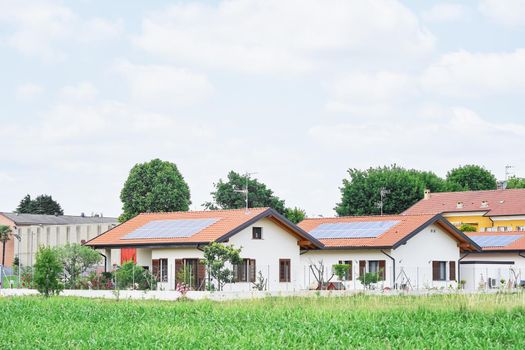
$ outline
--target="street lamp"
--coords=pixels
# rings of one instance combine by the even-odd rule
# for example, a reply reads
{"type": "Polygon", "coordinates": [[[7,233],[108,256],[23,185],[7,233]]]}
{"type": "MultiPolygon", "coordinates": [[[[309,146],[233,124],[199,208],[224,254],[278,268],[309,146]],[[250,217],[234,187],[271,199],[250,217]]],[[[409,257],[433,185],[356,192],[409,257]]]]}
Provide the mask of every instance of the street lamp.
{"type": "MultiPolygon", "coordinates": [[[[13,234],[13,235],[18,241],[17,247],[18,265],[18,288],[20,288],[21,276],[21,262],[20,251],[21,239],[21,235],[19,234],[13,234]]],[[[16,230],[16,227],[15,228],[16,230]]]]}

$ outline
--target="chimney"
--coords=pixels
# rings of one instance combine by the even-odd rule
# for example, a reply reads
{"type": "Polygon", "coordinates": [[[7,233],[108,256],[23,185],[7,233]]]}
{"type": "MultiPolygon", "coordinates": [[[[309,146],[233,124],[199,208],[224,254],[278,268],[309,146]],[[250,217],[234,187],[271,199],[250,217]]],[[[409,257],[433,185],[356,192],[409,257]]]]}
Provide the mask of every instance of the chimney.
{"type": "Polygon", "coordinates": [[[81,214],[81,217],[85,217],[85,213],[83,211],[81,214]]]}
{"type": "Polygon", "coordinates": [[[426,200],[430,199],[431,195],[431,193],[430,189],[425,189],[424,194],[424,200],[426,200]]]}

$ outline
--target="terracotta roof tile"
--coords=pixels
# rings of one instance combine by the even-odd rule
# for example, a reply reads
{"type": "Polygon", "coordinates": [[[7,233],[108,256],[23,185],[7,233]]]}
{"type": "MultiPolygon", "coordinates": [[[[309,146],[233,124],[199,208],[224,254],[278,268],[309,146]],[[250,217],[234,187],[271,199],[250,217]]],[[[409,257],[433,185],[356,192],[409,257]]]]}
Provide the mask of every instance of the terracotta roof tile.
{"type": "Polygon", "coordinates": [[[505,232],[469,232],[465,234],[469,237],[490,236],[511,236],[518,235],[523,237],[516,240],[505,246],[501,247],[502,246],[496,247],[482,247],[482,251],[508,251],[525,250],[525,232],[521,231],[507,231],[505,232]]]}
{"type": "Polygon", "coordinates": [[[516,215],[525,215],[525,189],[508,189],[504,190],[496,190],[478,191],[456,192],[431,193],[429,199],[422,199],[403,213],[407,215],[422,214],[435,214],[449,212],[460,212],[487,211],[489,216],[516,215]],[[457,207],[458,202],[462,202],[462,208],[457,207]],[[486,208],[481,204],[484,200],[486,203],[486,208]]]}
{"type": "MultiPolygon", "coordinates": [[[[298,226],[307,232],[310,232],[320,225],[327,223],[358,222],[393,221],[398,221],[400,222],[379,236],[372,238],[341,238],[319,239],[327,248],[340,248],[344,247],[357,248],[392,247],[397,243],[401,241],[422,226],[432,220],[444,220],[439,216],[427,214],[425,215],[399,215],[377,216],[364,216],[342,217],[326,218],[304,219],[298,226]]],[[[457,231],[451,229],[449,225],[445,224],[445,229],[451,230],[451,233],[457,235],[457,231]]],[[[458,237],[458,240],[468,242],[470,240],[458,237]]]]}
{"type": "Polygon", "coordinates": [[[186,244],[197,243],[207,243],[217,239],[252,219],[258,215],[270,209],[271,208],[250,208],[247,213],[244,209],[230,210],[195,211],[183,212],[153,213],[143,213],[117,226],[103,234],[87,242],[86,245],[93,246],[128,245],[178,243],[186,244]],[[121,239],[136,229],[154,220],[185,219],[210,219],[212,218],[219,219],[218,221],[189,237],[177,238],[160,238],[138,239],[121,239]]]}

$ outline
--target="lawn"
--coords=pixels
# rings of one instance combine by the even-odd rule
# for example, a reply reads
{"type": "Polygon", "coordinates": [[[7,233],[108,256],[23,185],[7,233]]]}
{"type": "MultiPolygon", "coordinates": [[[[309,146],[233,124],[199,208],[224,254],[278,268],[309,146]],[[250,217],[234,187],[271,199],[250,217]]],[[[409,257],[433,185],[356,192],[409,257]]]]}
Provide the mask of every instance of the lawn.
{"type": "Polygon", "coordinates": [[[228,302],[194,301],[165,302],[155,301],[114,301],[55,297],[48,299],[33,297],[0,298],[0,348],[5,349],[194,349],[275,349],[352,348],[375,349],[395,348],[422,349],[487,349],[525,349],[525,294],[498,294],[498,295],[399,297],[364,296],[321,298],[270,298],[261,300],[228,302]]]}

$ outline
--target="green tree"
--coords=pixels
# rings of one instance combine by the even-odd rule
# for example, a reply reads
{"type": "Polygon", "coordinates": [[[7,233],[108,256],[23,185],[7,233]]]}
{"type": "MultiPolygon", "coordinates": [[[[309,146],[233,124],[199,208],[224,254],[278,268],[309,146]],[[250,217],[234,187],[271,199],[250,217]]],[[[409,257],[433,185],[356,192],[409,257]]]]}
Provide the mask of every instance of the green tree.
{"type": "Polygon", "coordinates": [[[497,181],[494,175],[483,167],[476,165],[466,165],[453,169],[448,172],[446,178],[448,190],[453,191],[468,191],[489,190],[497,189],[497,181]]]}
{"type": "Polygon", "coordinates": [[[378,204],[381,198],[381,189],[388,191],[383,201],[383,213],[388,214],[398,214],[410,207],[423,197],[425,189],[429,189],[433,192],[439,192],[445,189],[445,181],[433,173],[414,170],[409,170],[399,167],[395,165],[366,169],[368,170],[348,169],[349,179],[343,179],[343,185],[340,189],[342,195],[341,202],[336,205],[335,210],[339,216],[356,215],[371,215],[380,213],[380,208],[378,204]]]}
{"type": "Polygon", "coordinates": [[[60,258],[63,265],[64,279],[67,287],[72,289],[77,287],[79,281],[79,277],[100,262],[102,256],[94,250],[90,248],[76,243],[72,244],[68,244],[58,249],[60,258]]]}
{"type": "MultiPolygon", "coordinates": [[[[4,225],[0,225],[0,241],[2,244],[2,258],[1,265],[4,266],[5,264],[5,247],[8,240],[10,240],[10,236],[12,232],[10,226],[4,225]]],[[[0,283],[1,281],[1,275],[0,277],[0,283]]]]}
{"type": "Polygon", "coordinates": [[[152,290],[156,288],[156,281],[155,279],[148,270],[146,270],[141,266],[136,265],[133,261],[128,261],[123,264],[115,273],[115,277],[117,288],[122,289],[127,289],[129,288],[143,290],[152,290]]]}
{"type": "Polygon", "coordinates": [[[507,188],[510,189],[524,189],[525,187],[525,178],[521,178],[513,177],[508,180],[506,189],[507,188]]]}
{"type": "Polygon", "coordinates": [[[237,191],[246,189],[246,184],[248,181],[248,205],[250,208],[261,207],[271,207],[280,213],[284,215],[286,211],[285,206],[285,201],[274,195],[273,191],[264,184],[255,179],[250,178],[248,175],[241,175],[233,171],[229,171],[226,182],[221,179],[214,184],[215,190],[211,194],[214,202],[207,202],[202,205],[208,209],[237,209],[244,208],[246,204],[245,199],[245,194],[237,191]]]}
{"type": "Polygon", "coordinates": [[[286,218],[292,222],[292,223],[297,224],[302,221],[306,218],[306,213],[303,209],[296,207],[292,208],[286,208],[285,213],[286,218]]]}
{"type": "Polygon", "coordinates": [[[141,213],[148,212],[188,211],[191,203],[189,187],[175,164],[170,162],[154,159],[149,162],[137,164],[132,168],[121,192],[120,197],[123,204],[123,214],[119,217],[120,222],[128,220],[141,213]]]}
{"type": "Polygon", "coordinates": [[[47,297],[56,294],[58,295],[63,288],[63,286],[60,282],[60,275],[61,275],[63,266],[60,260],[59,253],[56,249],[47,247],[41,247],[38,251],[36,257],[36,262],[34,266],[34,284],[40,293],[47,297]]]}
{"type": "Polygon", "coordinates": [[[460,231],[465,232],[475,232],[477,231],[476,227],[473,226],[468,224],[462,224],[459,229],[460,231]]]}
{"type": "MultiPolygon", "coordinates": [[[[240,256],[241,248],[237,249],[232,245],[227,245],[215,242],[213,242],[203,248],[204,258],[201,262],[206,266],[209,279],[214,278],[217,282],[217,289],[221,290],[226,282],[233,280],[233,270],[232,266],[237,265],[242,261],[240,256]],[[231,264],[230,268],[227,264],[231,264]]],[[[211,290],[211,284],[209,280],[208,286],[211,290]]]]}
{"type": "Polygon", "coordinates": [[[35,199],[31,199],[30,195],[28,194],[20,201],[19,205],[16,210],[17,213],[37,214],[56,215],[62,215],[64,214],[63,210],[58,202],[53,199],[51,195],[38,195],[35,199]]]}

